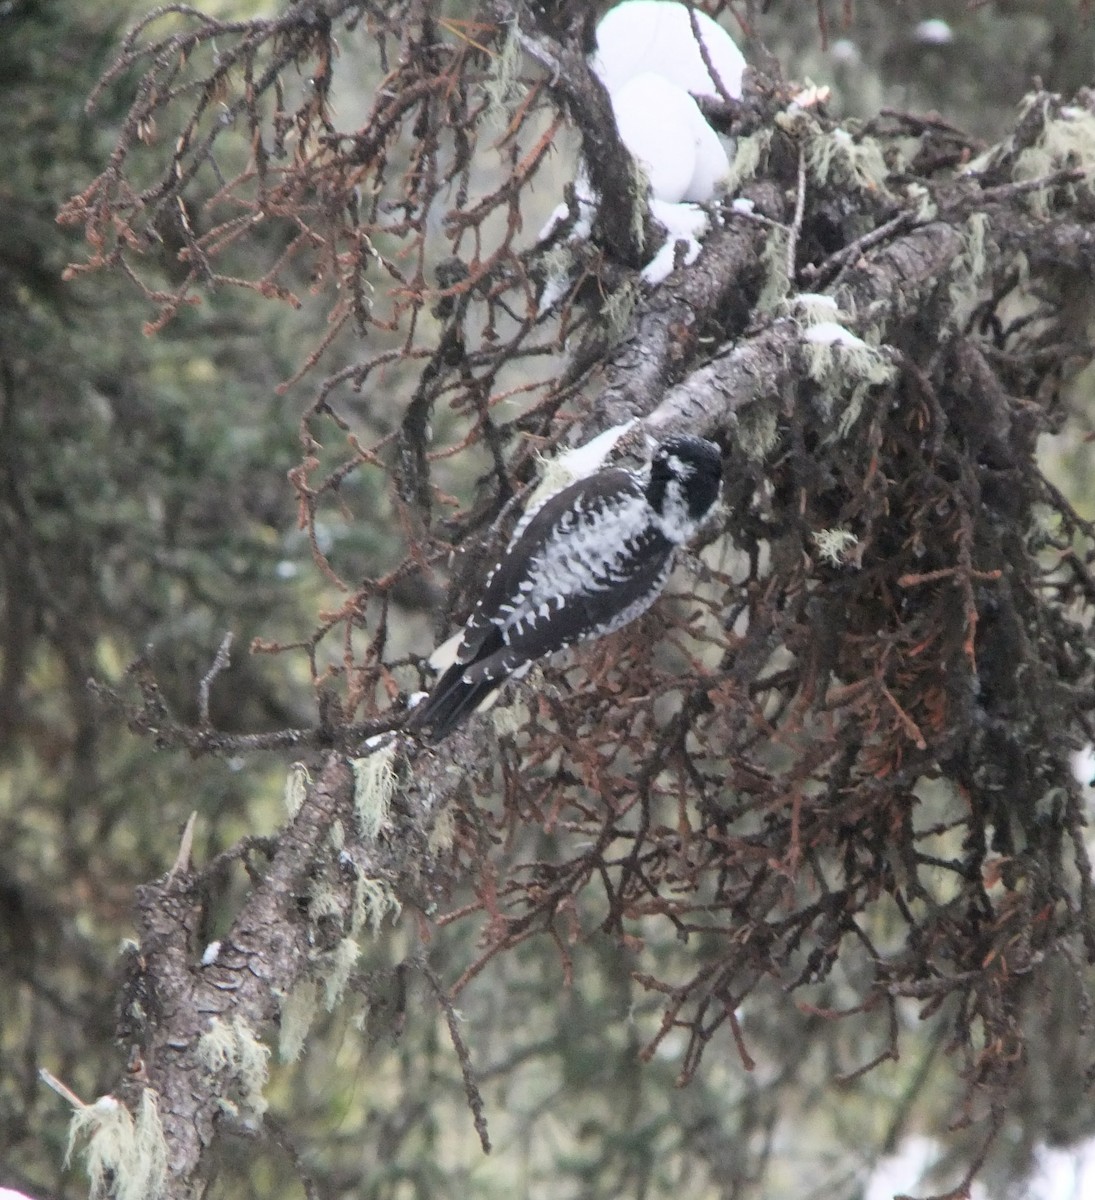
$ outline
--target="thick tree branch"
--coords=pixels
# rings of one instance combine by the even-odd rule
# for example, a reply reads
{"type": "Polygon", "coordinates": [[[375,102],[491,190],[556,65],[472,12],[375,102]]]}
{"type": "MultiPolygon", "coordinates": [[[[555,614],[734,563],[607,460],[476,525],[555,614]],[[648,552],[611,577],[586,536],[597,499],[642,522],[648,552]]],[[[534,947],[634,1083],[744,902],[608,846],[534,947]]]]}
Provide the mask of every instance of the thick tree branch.
{"type": "Polygon", "coordinates": [[[137,940],[122,1010],[123,1041],[131,1047],[126,1092],[135,1100],[146,1086],[154,1089],[170,1153],[168,1200],[189,1200],[200,1193],[207,1153],[228,1107],[246,1122],[262,1114],[261,1081],[248,1080],[241,1062],[248,1039],[261,1060],[261,1044],[282,1021],[286,1004],[300,985],[323,977],[323,955],[344,937],[356,935],[355,916],[362,889],[378,889],[422,910],[434,906],[452,885],[451,869],[430,846],[434,821],[464,785],[464,778],[448,770],[448,760],[431,754],[418,759],[415,779],[401,793],[397,811],[373,839],[363,835],[355,801],[354,777],[347,759],[331,753],[316,781],[305,788],[299,809],[278,836],[272,857],[224,937],[207,947],[201,941],[211,880],[201,868],[183,862],[160,880],[137,889],[137,940]],[[217,1035],[235,1039],[235,1049],[218,1057],[210,1047],[217,1035]],[[323,880],[322,924],[310,907],[323,880]],[[337,823],[344,834],[341,851],[330,836],[337,823]],[[339,916],[332,927],[332,903],[339,916]]]}

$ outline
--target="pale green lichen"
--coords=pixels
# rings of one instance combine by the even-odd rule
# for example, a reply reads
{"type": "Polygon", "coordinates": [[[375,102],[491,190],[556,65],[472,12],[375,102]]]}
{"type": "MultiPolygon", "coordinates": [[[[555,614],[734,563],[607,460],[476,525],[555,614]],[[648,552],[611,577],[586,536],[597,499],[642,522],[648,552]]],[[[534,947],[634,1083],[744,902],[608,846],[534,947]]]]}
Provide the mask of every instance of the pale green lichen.
{"type": "Polygon", "coordinates": [[[726,184],[727,192],[732,195],[755,177],[767,155],[771,143],[772,133],[771,129],[765,129],[736,141],[734,151],[726,184]]]}
{"type": "Polygon", "coordinates": [[[854,310],[843,310],[834,297],[826,293],[798,293],[785,299],[780,307],[781,314],[794,316],[800,325],[807,327],[828,322],[845,322],[854,320],[854,310]]]}
{"type": "Polygon", "coordinates": [[[351,923],[351,932],[356,934],[367,926],[374,934],[378,933],[385,918],[390,915],[394,923],[402,911],[402,906],[389,884],[384,881],[359,875],[355,887],[354,906],[351,923]]]}
{"type": "Polygon", "coordinates": [[[747,458],[755,462],[763,461],[778,443],[778,412],[775,402],[758,402],[749,406],[739,415],[737,440],[747,458]]]}
{"type": "Polygon", "coordinates": [[[290,767],[286,778],[284,792],[284,801],[286,812],[290,819],[294,818],[299,811],[307,794],[307,790],[312,782],[311,776],[303,763],[295,761],[290,767]]]}
{"type": "Polygon", "coordinates": [[[432,855],[448,851],[452,847],[455,836],[455,821],[451,808],[446,807],[436,814],[427,842],[428,848],[432,855]]]}
{"type": "Polygon", "coordinates": [[[142,1093],[135,1120],[126,1107],[112,1096],[104,1096],[95,1103],[75,1109],[70,1125],[65,1160],[67,1167],[76,1143],[86,1138],[85,1165],[91,1184],[90,1200],[111,1197],[115,1200],[157,1200],[166,1193],[168,1149],[159,1116],[155,1092],[146,1088],[142,1093]]]}
{"type": "Polygon", "coordinates": [[[852,344],[803,341],[803,348],[808,374],[819,386],[818,398],[825,416],[830,416],[842,398],[847,396],[837,418],[836,437],[846,437],[860,416],[870,389],[890,383],[896,376],[896,368],[890,351],[854,337],[852,344]]]}
{"type": "Polygon", "coordinates": [[[961,250],[952,263],[950,283],[948,293],[951,309],[949,326],[939,328],[940,342],[953,331],[963,329],[974,309],[981,300],[981,284],[986,272],[986,237],[988,229],[988,218],[982,211],[971,214],[966,223],[961,250]]]}
{"type": "MultiPolygon", "coordinates": [[[[375,935],[386,917],[390,915],[394,921],[401,913],[401,905],[388,883],[358,874],[349,915],[349,930],[331,949],[313,952],[309,974],[297,984],[282,1001],[279,1044],[279,1055],[285,1061],[294,1061],[301,1052],[318,1007],[319,988],[322,984],[324,1006],[331,1012],[341,1001],[361,953],[358,935],[367,928],[375,935]]],[[[320,879],[314,882],[308,898],[309,914],[313,922],[329,919],[339,922],[343,920],[342,904],[338,893],[320,879]]],[[[220,1046],[227,1041],[224,1031],[217,1029],[210,1049],[220,1063],[226,1057],[220,1046]]]]}
{"type": "Polygon", "coordinates": [[[516,22],[512,22],[498,51],[492,56],[490,72],[483,85],[487,100],[485,115],[500,131],[508,127],[510,120],[508,106],[523,94],[519,81],[522,55],[516,22]]]}
{"type": "Polygon", "coordinates": [[[836,528],[817,531],[812,535],[821,558],[835,566],[841,566],[849,561],[850,553],[859,543],[858,536],[845,529],[836,528]]]}
{"type": "Polygon", "coordinates": [[[297,982],[281,1004],[279,1031],[279,1056],[283,1062],[295,1062],[299,1057],[318,1010],[318,986],[314,978],[308,977],[297,982]]]}
{"type": "MultiPolygon", "coordinates": [[[[1039,179],[1066,168],[1075,168],[1084,171],[1084,178],[1076,185],[1068,185],[1072,192],[1078,186],[1091,192],[1095,183],[1095,115],[1082,108],[1065,107],[1055,117],[1050,115],[1050,99],[1044,96],[1039,98],[1045,110],[1045,125],[1036,143],[1020,152],[1016,160],[1013,175],[1016,181],[1023,182],[1039,179]]],[[[1042,187],[1027,194],[1026,203],[1038,217],[1050,216],[1050,192],[1042,187]]]]}
{"type": "Polygon", "coordinates": [[[890,172],[879,144],[871,138],[857,138],[841,127],[826,133],[815,126],[805,141],[805,158],[807,171],[819,184],[872,191],[884,189],[890,172]]]}
{"type": "Polygon", "coordinates": [[[379,746],[366,756],[352,760],[351,764],[355,780],[354,797],[362,834],[366,840],[374,840],[389,823],[390,802],[399,783],[395,767],[398,750],[397,744],[394,740],[385,745],[379,746]]]}
{"type": "Polygon", "coordinates": [[[915,220],[919,225],[935,220],[938,214],[938,207],[930,191],[921,184],[913,182],[908,184],[905,189],[907,197],[916,205],[915,220]]]}
{"type": "Polygon", "coordinates": [[[539,298],[542,311],[546,311],[568,294],[572,286],[575,273],[575,252],[568,238],[563,238],[556,244],[551,246],[540,255],[537,268],[543,282],[539,298]]]}
{"type": "Polygon", "coordinates": [[[343,905],[340,892],[335,890],[324,876],[319,875],[312,881],[308,894],[308,916],[313,925],[325,924],[337,928],[343,924],[343,905]]]}
{"type": "Polygon", "coordinates": [[[1015,256],[1012,264],[1017,276],[1015,290],[1019,292],[1025,292],[1029,288],[1031,276],[1030,263],[1025,253],[1020,251],[1015,256]]]}
{"type": "Polygon", "coordinates": [[[770,230],[761,257],[761,263],[764,274],[757,305],[760,311],[766,313],[776,312],[786,296],[789,285],[787,255],[789,240],[789,229],[773,225],[770,230]]]}
{"type": "Polygon", "coordinates": [[[631,320],[639,298],[639,288],[630,282],[624,282],[614,289],[606,298],[602,306],[600,315],[602,324],[611,345],[615,345],[627,334],[631,327],[631,320]]]}
{"type": "Polygon", "coordinates": [[[361,952],[361,947],[354,936],[346,936],[326,955],[322,980],[325,990],[324,1003],[328,1011],[333,1011],[341,999],[361,952]]]}
{"type": "Polygon", "coordinates": [[[510,702],[497,705],[492,712],[493,723],[495,731],[498,736],[511,736],[516,734],[527,721],[529,714],[527,706],[521,702],[519,696],[515,696],[510,702]]]}
{"type": "Polygon", "coordinates": [[[564,454],[548,459],[538,454],[537,457],[541,472],[540,480],[536,487],[525,508],[526,513],[573,482],[574,476],[566,464],[564,454]]]}
{"type": "Polygon", "coordinates": [[[261,1117],[268,1105],[263,1093],[268,1077],[269,1050],[256,1036],[247,1022],[239,1017],[228,1018],[212,1017],[208,1031],[199,1038],[197,1053],[200,1060],[214,1075],[221,1076],[231,1086],[232,1094],[219,1095],[218,1102],[224,1110],[235,1115],[261,1117]]]}
{"type": "Polygon", "coordinates": [[[793,103],[786,109],[776,114],[774,122],[777,127],[795,141],[804,144],[810,139],[821,134],[821,128],[816,118],[811,112],[797,104],[793,103]]]}

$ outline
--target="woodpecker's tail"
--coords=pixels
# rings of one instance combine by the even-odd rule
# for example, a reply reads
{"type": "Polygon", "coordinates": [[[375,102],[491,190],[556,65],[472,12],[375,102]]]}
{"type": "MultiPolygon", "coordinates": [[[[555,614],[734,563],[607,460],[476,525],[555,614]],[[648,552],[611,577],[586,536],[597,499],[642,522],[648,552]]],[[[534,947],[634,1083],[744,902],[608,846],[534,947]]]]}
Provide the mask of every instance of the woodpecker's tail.
{"type": "Polygon", "coordinates": [[[493,701],[493,695],[505,680],[485,677],[477,672],[478,677],[470,682],[464,678],[469,671],[468,665],[456,663],[449,667],[438,680],[427,699],[412,711],[408,725],[410,729],[421,733],[428,741],[437,742],[446,737],[476,710],[488,707],[493,701]]]}

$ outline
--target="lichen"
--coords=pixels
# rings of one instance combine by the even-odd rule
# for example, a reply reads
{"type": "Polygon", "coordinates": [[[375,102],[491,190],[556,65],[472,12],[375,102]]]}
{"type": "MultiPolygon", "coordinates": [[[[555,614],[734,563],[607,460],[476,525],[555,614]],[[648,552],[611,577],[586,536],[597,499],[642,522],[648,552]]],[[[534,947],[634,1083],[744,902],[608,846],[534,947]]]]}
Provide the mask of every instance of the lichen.
{"type": "Polygon", "coordinates": [[[922,224],[935,220],[938,215],[938,207],[929,189],[921,184],[913,182],[907,185],[905,190],[907,198],[915,204],[915,222],[922,224]]]}
{"type": "Polygon", "coordinates": [[[427,842],[428,848],[432,855],[448,851],[452,847],[455,836],[455,821],[451,807],[446,807],[436,814],[427,842]]]}
{"type": "Polygon", "coordinates": [[[748,406],[739,416],[738,427],[738,443],[747,457],[752,461],[757,462],[763,461],[778,443],[778,414],[775,402],[758,402],[748,406]]]}
{"type": "Polygon", "coordinates": [[[486,116],[500,132],[509,126],[510,120],[508,105],[523,93],[519,83],[522,57],[516,22],[510,25],[498,51],[492,58],[490,71],[484,83],[484,90],[487,99],[486,116]]]}
{"type": "Polygon", "coordinates": [[[501,737],[515,735],[526,723],[529,715],[527,706],[521,702],[520,697],[516,696],[507,703],[497,705],[492,712],[493,723],[496,734],[501,737]]]}
{"type": "Polygon", "coordinates": [[[393,921],[397,919],[402,910],[402,906],[389,884],[384,881],[361,875],[356,882],[351,932],[356,934],[367,926],[374,934],[378,933],[383,920],[390,915],[393,921]]]}
{"type": "Polygon", "coordinates": [[[799,292],[786,298],[781,306],[782,314],[793,316],[799,324],[807,328],[815,325],[833,322],[853,321],[855,317],[854,306],[843,310],[835,297],[827,293],[799,292]]]}
{"type": "Polygon", "coordinates": [[[735,145],[726,185],[727,192],[732,195],[755,177],[767,155],[771,143],[772,133],[771,129],[764,129],[756,133],[738,140],[735,145]]]}
{"type": "Polygon", "coordinates": [[[390,802],[398,784],[398,776],[394,767],[398,751],[395,740],[378,747],[365,757],[354,759],[351,764],[355,779],[354,798],[362,835],[367,840],[374,840],[389,823],[390,802]]]}
{"type": "Polygon", "coordinates": [[[546,249],[540,256],[537,268],[543,281],[538,304],[538,312],[543,313],[549,311],[569,292],[573,284],[575,273],[575,252],[568,239],[564,239],[546,249]]]}
{"type": "Polygon", "coordinates": [[[849,560],[849,552],[860,543],[858,537],[848,530],[838,528],[818,530],[812,535],[821,558],[835,566],[845,565],[849,560]]]}
{"type": "Polygon", "coordinates": [[[223,1018],[215,1015],[210,1021],[209,1029],[200,1037],[197,1049],[199,1059],[214,1075],[222,1077],[232,1090],[218,1096],[218,1102],[223,1109],[236,1115],[259,1117],[266,1111],[267,1102],[263,1093],[268,1077],[269,1050],[256,1036],[248,1023],[240,1017],[223,1018]]]}
{"type": "Polygon", "coordinates": [[[872,191],[884,189],[890,172],[879,144],[871,138],[857,138],[841,127],[826,133],[815,125],[805,142],[806,167],[811,177],[821,185],[872,191]]]}
{"type": "Polygon", "coordinates": [[[761,262],[764,273],[757,306],[760,311],[766,313],[775,313],[783,302],[788,290],[787,255],[789,231],[779,226],[772,226],[761,256],[761,262]]]}
{"type": "Polygon", "coordinates": [[[315,1018],[318,1006],[318,986],[314,978],[308,977],[297,982],[281,1004],[279,1032],[279,1056],[283,1062],[294,1062],[299,1058],[309,1031],[315,1018]]]}
{"type": "Polygon", "coordinates": [[[630,221],[630,231],[632,240],[640,253],[645,249],[646,234],[645,225],[651,186],[648,176],[636,159],[632,158],[628,193],[631,204],[630,221]]]}
{"type": "Polygon", "coordinates": [[[360,945],[354,936],[346,936],[325,957],[325,969],[322,976],[322,981],[325,989],[324,1002],[328,1011],[333,1011],[342,998],[361,951],[360,945]]]}
{"type": "Polygon", "coordinates": [[[331,887],[323,875],[317,875],[313,880],[308,892],[308,913],[312,924],[318,924],[328,919],[341,924],[342,914],[342,907],[339,894],[331,887]]]}
{"type": "MultiPolygon", "coordinates": [[[[875,346],[850,334],[847,340],[811,340],[808,332],[802,344],[808,374],[819,386],[817,397],[824,415],[828,417],[837,409],[839,400],[847,396],[837,419],[836,436],[841,439],[848,434],[860,415],[870,389],[893,381],[897,371],[888,348],[875,346]]],[[[815,333],[821,326],[814,326],[815,333]]]]}
{"type": "Polygon", "coordinates": [[[155,1093],[149,1088],[142,1092],[135,1119],[126,1107],[111,1095],[101,1097],[96,1103],[76,1108],[70,1125],[65,1160],[66,1167],[79,1140],[86,1138],[85,1165],[91,1183],[90,1200],[111,1197],[115,1200],[158,1200],[166,1191],[168,1150],[159,1116],[155,1093]]]}
{"type": "Polygon", "coordinates": [[[600,313],[602,325],[611,344],[616,345],[631,329],[631,319],[636,307],[639,296],[638,288],[630,282],[624,282],[613,290],[604,301],[600,313]]]}
{"type": "Polygon", "coordinates": [[[294,762],[290,767],[286,778],[284,792],[284,803],[287,814],[290,819],[294,818],[300,810],[312,781],[310,774],[304,764],[300,762],[294,762]]]}
{"type": "Polygon", "coordinates": [[[986,269],[986,236],[988,228],[988,218],[984,212],[975,212],[967,219],[962,248],[953,261],[948,295],[951,309],[949,323],[939,329],[939,340],[943,340],[953,332],[964,328],[972,312],[981,299],[981,285],[986,269]]]}
{"type": "MultiPolygon", "coordinates": [[[[1082,109],[1065,108],[1059,117],[1047,119],[1040,137],[1034,145],[1021,151],[1016,160],[1013,175],[1017,182],[1022,182],[1037,179],[1066,168],[1081,169],[1086,175],[1079,185],[1066,185],[1074,195],[1077,186],[1083,187],[1090,193],[1095,182],[1095,115],[1082,109]]],[[[1025,198],[1028,207],[1039,217],[1048,217],[1050,213],[1050,192],[1043,187],[1029,193],[1025,198]]]]}

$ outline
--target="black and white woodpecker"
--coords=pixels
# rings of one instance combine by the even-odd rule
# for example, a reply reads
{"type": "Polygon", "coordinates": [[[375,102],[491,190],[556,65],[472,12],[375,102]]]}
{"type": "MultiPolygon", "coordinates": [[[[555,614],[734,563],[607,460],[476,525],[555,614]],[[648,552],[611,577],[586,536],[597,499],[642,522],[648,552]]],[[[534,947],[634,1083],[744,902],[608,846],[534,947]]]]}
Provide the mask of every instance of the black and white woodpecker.
{"type": "MultiPolygon", "coordinates": [[[[476,709],[488,707],[496,691],[509,679],[522,677],[534,663],[581,640],[597,638],[620,629],[646,611],[659,596],[671,572],[677,548],[690,540],[717,500],[721,476],[720,449],[710,441],[688,436],[671,438],[657,445],[648,468],[638,472],[611,466],[571,483],[521,519],[505,552],[487,578],[481,594],[461,633],[452,642],[456,650],[429,696],[412,713],[409,725],[434,742],[445,737],[476,709]]],[[[441,666],[443,647],[433,656],[435,665],[441,666]]]]}

